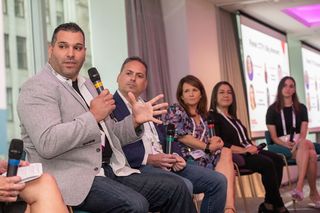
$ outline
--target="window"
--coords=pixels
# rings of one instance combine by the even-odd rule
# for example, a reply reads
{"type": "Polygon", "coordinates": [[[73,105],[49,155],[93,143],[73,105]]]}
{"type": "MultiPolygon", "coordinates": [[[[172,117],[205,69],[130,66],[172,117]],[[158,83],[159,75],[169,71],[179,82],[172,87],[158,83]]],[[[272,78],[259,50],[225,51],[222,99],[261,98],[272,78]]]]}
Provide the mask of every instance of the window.
{"type": "Polygon", "coordinates": [[[46,24],[49,25],[51,24],[51,19],[50,15],[51,17],[50,8],[50,4],[49,0],[46,0],[45,3],[45,12],[46,20],[46,24]]]}
{"type": "Polygon", "coordinates": [[[10,55],[9,40],[9,36],[10,35],[6,34],[4,36],[5,41],[4,39],[5,45],[5,64],[6,68],[10,68],[10,55]]]}
{"type": "Polygon", "coordinates": [[[24,18],[24,0],[15,0],[15,16],[18,17],[24,18]]]}
{"type": "Polygon", "coordinates": [[[27,69],[27,54],[26,43],[26,39],[27,38],[18,36],[16,37],[17,47],[17,52],[18,68],[21,69],[27,69]]]}
{"type": "Polygon", "coordinates": [[[3,14],[7,14],[7,0],[2,0],[2,4],[3,14]]]}
{"type": "Polygon", "coordinates": [[[63,0],[57,0],[56,3],[56,17],[57,25],[64,23],[64,9],[63,0]]]}
{"type": "Polygon", "coordinates": [[[12,92],[12,88],[8,88],[6,89],[7,95],[7,121],[13,121],[13,103],[12,99],[13,101],[12,94],[13,96],[12,92]]]}

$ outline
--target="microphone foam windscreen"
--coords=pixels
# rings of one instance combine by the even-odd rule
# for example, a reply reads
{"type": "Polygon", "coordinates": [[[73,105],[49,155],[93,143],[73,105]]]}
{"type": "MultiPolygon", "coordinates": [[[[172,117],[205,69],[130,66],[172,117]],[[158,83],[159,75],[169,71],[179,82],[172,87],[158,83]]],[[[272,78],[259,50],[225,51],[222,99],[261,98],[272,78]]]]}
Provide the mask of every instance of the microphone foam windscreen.
{"type": "Polygon", "coordinates": [[[22,156],[23,150],[23,141],[19,139],[12,139],[9,149],[9,159],[15,159],[20,160],[22,156]]]}
{"type": "Polygon", "coordinates": [[[171,123],[170,122],[167,126],[167,135],[169,135],[174,136],[175,132],[175,125],[171,123]]]}
{"type": "Polygon", "coordinates": [[[89,69],[88,72],[89,77],[92,82],[101,81],[100,75],[99,74],[96,68],[94,67],[93,67],[89,69]]]}
{"type": "Polygon", "coordinates": [[[210,113],[207,118],[207,121],[208,125],[213,125],[214,123],[214,119],[212,115],[210,113]]]}

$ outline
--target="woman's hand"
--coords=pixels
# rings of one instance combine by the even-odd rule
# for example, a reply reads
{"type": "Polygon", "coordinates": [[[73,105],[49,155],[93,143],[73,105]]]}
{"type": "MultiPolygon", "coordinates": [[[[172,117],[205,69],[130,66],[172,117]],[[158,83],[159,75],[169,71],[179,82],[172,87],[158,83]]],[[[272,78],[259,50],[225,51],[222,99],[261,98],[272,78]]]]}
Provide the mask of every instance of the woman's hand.
{"type": "Polygon", "coordinates": [[[254,154],[258,154],[258,150],[256,146],[252,145],[247,147],[246,148],[246,152],[252,154],[253,155],[254,154]]]}
{"type": "Polygon", "coordinates": [[[211,152],[212,153],[213,153],[219,149],[221,149],[224,145],[224,143],[220,137],[214,136],[213,137],[209,139],[209,144],[210,142],[209,148],[211,152]]]}
{"type": "Polygon", "coordinates": [[[0,202],[15,202],[21,190],[23,190],[25,186],[25,183],[19,183],[21,180],[22,179],[18,176],[8,177],[0,176],[0,202]]]}

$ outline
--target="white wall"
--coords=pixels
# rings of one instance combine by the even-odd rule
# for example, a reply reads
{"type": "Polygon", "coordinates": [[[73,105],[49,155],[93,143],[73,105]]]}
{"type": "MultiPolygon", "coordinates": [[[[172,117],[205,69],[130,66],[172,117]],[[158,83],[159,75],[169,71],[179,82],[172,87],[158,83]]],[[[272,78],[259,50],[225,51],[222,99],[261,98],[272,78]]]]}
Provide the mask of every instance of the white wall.
{"type": "Polygon", "coordinates": [[[125,10],[124,0],[118,1],[90,0],[89,3],[90,22],[92,56],[92,65],[96,67],[99,72],[104,83],[104,87],[113,92],[117,89],[117,84],[116,79],[123,61],[128,55],[125,10]]]}
{"type": "Polygon", "coordinates": [[[215,83],[221,79],[218,49],[218,43],[216,27],[216,18],[215,9],[213,3],[208,0],[161,0],[167,41],[168,49],[169,66],[173,100],[175,100],[175,93],[178,82],[183,76],[190,74],[197,76],[203,83],[206,89],[208,97],[210,100],[211,91],[215,83]]]}

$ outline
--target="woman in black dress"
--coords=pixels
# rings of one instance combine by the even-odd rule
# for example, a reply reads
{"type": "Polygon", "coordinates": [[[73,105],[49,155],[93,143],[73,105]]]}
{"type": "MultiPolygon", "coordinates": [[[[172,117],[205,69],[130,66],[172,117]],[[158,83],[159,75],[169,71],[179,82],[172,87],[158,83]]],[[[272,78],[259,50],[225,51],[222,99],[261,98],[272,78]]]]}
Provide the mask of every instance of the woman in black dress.
{"type": "Polygon", "coordinates": [[[210,115],[214,119],[216,135],[220,137],[224,141],[224,145],[232,150],[233,153],[239,154],[244,158],[245,162],[244,168],[260,173],[262,177],[262,181],[266,191],[264,202],[259,205],[259,212],[289,212],[285,207],[279,191],[279,187],[282,179],[283,161],[281,157],[271,152],[263,150],[259,150],[258,148],[250,139],[246,128],[237,117],[236,113],[237,109],[235,93],[229,82],[222,81],[217,83],[213,89],[211,98],[210,115]]]}

